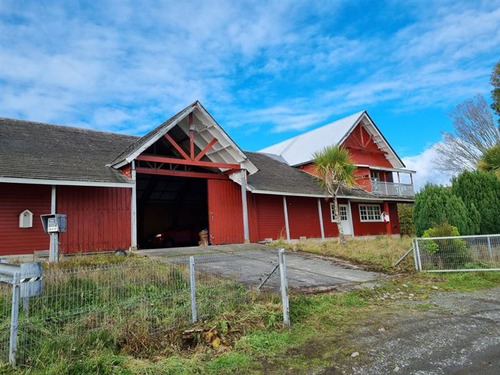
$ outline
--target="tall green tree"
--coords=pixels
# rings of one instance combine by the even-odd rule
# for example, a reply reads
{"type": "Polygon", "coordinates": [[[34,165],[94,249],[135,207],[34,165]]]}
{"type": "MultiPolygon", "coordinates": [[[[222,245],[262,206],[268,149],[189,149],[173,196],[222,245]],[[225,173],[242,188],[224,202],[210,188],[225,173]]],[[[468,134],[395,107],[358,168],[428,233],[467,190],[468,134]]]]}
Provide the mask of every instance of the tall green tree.
{"type": "Polygon", "coordinates": [[[343,147],[338,145],[324,147],[322,151],[316,152],[313,154],[316,171],[320,178],[319,182],[329,196],[333,198],[334,204],[334,212],[339,234],[339,242],[343,244],[346,243],[340,219],[337,197],[339,190],[343,187],[351,187],[356,183],[355,176],[356,167],[351,158],[348,150],[343,147]]]}
{"type": "Polygon", "coordinates": [[[487,234],[500,233],[500,181],[492,172],[478,171],[466,171],[457,176],[452,179],[452,186],[451,190],[453,194],[461,199],[469,211],[473,211],[473,207],[478,210],[480,214],[479,219],[479,234],[487,234]]]}
{"type": "Polygon", "coordinates": [[[471,208],[467,208],[462,199],[452,194],[451,189],[440,185],[427,184],[415,197],[415,202],[413,210],[414,223],[417,236],[422,236],[426,229],[435,227],[446,221],[450,224],[458,228],[461,235],[471,235],[479,232],[479,211],[472,203],[471,208]]]}
{"type": "MultiPolygon", "coordinates": [[[[490,78],[490,82],[493,87],[492,94],[492,98],[493,102],[491,105],[491,107],[496,114],[500,116],[500,64],[500,60],[495,66],[493,70],[490,78]]],[[[500,117],[497,119],[500,125],[500,117]]]]}
{"type": "Polygon", "coordinates": [[[478,168],[481,170],[493,172],[500,180],[500,142],[497,145],[491,148],[486,150],[483,154],[478,164],[478,168]]]}

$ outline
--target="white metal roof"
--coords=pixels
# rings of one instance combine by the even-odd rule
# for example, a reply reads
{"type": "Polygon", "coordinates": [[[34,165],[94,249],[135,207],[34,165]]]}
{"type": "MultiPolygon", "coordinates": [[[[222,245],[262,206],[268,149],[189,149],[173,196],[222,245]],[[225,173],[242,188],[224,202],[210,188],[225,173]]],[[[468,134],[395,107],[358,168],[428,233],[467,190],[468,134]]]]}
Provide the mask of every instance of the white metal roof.
{"type": "Polygon", "coordinates": [[[366,128],[373,136],[373,140],[381,149],[387,153],[387,158],[395,168],[404,168],[405,166],[385,139],[368,115],[366,111],[361,111],[318,128],[265,148],[259,151],[260,152],[278,155],[284,158],[289,165],[296,166],[312,162],[314,153],[322,150],[327,146],[338,144],[342,143],[361,120],[366,128]]]}

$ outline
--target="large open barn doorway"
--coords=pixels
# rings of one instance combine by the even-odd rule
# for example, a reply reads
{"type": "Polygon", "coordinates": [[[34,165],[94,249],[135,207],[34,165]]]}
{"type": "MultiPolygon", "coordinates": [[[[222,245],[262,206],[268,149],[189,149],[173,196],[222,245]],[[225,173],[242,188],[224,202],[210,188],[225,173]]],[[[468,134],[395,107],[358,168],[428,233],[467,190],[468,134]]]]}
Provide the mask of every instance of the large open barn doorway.
{"type": "Polygon", "coordinates": [[[137,174],[137,200],[138,242],[139,248],[156,248],[190,246],[198,245],[200,231],[208,228],[207,180],[200,178],[175,177],[144,174],[137,174]]]}

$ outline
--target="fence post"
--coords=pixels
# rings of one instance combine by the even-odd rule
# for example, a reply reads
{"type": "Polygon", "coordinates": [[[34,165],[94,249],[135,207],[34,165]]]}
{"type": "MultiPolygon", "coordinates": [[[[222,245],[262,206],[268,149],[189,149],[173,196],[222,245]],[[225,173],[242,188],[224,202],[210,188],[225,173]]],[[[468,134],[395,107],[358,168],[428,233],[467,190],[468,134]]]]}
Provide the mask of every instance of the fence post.
{"type": "Polygon", "coordinates": [[[416,245],[417,239],[413,239],[412,242],[412,247],[414,258],[415,267],[418,272],[419,270],[418,261],[416,245]]]}
{"type": "Polygon", "coordinates": [[[283,310],[283,326],[290,327],[289,307],[288,292],[288,288],[286,272],[286,266],[285,249],[280,249],[278,254],[280,270],[281,290],[283,310]]]}
{"type": "Polygon", "coordinates": [[[10,364],[14,367],[16,366],[17,348],[18,329],[19,309],[20,287],[20,274],[16,273],[13,277],[12,284],[12,297],[11,316],[10,335],[9,356],[9,360],[10,364]]]}
{"type": "Polygon", "coordinates": [[[490,257],[490,258],[493,262],[493,251],[492,253],[491,243],[490,236],[487,236],[488,250],[490,257]]]}
{"type": "Polygon", "coordinates": [[[196,295],[196,291],[195,270],[195,263],[194,256],[190,256],[189,261],[190,278],[191,296],[191,307],[192,321],[193,323],[197,321],[197,316],[196,295]]]}
{"type": "Polygon", "coordinates": [[[415,241],[416,248],[417,264],[417,269],[418,271],[422,271],[421,257],[420,252],[418,240],[417,238],[415,241]]]}

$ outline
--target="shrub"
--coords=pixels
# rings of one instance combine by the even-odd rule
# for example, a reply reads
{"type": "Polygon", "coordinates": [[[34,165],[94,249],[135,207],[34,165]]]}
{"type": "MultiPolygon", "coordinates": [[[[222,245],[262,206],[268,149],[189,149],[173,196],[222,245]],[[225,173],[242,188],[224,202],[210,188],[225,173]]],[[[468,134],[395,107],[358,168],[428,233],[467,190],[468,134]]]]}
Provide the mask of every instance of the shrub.
{"type": "MultiPolygon", "coordinates": [[[[420,242],[420,249],[430,255],[430,260],[432,264],[439,266],[439,268],[443,268],[443,265],[454,267],[462,266],[470,260],[468,255],[467,244],[463,239],[458,238],[456,239],[438,239],[420,242]]],[[[461,235],[456,227],[451,225],[446,221],[437,226],[426,230],[423,235],[422,238],[445,237],[455,237],[461,235]]]]}
{"type": "Polygon", "coordinates": [[[406,235],[412,237],[415,235],[415,228],[413,218],[413,205],[409,204],[398,204],[397,206],[400,225],[400,235],[406,235]]]}

